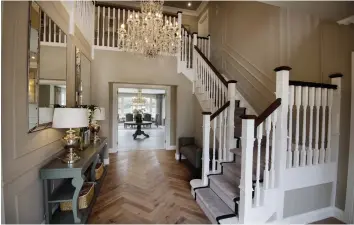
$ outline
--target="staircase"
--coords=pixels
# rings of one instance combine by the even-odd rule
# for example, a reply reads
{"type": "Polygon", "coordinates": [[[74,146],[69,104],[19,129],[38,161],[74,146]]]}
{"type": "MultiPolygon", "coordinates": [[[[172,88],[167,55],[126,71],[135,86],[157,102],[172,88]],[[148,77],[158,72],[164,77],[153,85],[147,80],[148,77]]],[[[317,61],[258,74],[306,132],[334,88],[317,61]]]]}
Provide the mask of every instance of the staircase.
{"type": "MultiPolygon", "coordinates": [[[[250,105],[237,89],[237,81],[226,79],[213,65],[210,61],[210,37],[200,37],[195,33],[191,33],[181,25],[181,40],[177,57],[177,71],[187,77],[193,83],[193,93],[197,98],[203,110],[203,126],[202,130],[203,138],[202,177],[191,181],[191,193],[212,223],[226,224],[282,222],[307,223],[312,221],[284,218],[283,213],[285,206],[292,203],[286,202],[285,193],[291,190],[325,184],[332,183],[331,208],[335,207],[339,143],[339,132],[341,88],[341,74],[330,74],[331,84],[291,81],[289,77],[291,68],[284,66],[275,68],[276,78],[276,89],[274,101],[261,113],[256,114],[250,105]]],[[[98,6],[96,10],[97,29],[95,33],[94,48],[107,50],[122,51],[119,38],[114,32],[122,22],[126,23],[125,11],[129,15],[130,9],[113,8],[113,18],[109,14],[112,9],[98,6]],[[103,21],[101,30],[99,21],[103,21]],[[113,28],[109,25],[113,19],[113,28]]],[[[176,17],[168,17],[169,21],[176,21],[181,24],[183,14],[179,12],[176,17]]],[[[305,218],[310,213],[300,214],[298,218],[305,218]]]]}
{"type": "MultiPolygon", "coordinates": [[[[191,183],[193,196],[212,223],[237,223],[245,221],[245,202],[241,200],[241,192],[246,193],[240,189],[249,179],[251,186],[251,192],[247,194],[254,203],[255,207],[249,206],[253,214],[247,221],[260,222],[266,222],[275,211],[274,204],[267,204],[263,201],[274,193],[274,183],[270,178],[270,174],[274,172],[274,164],[271,170],[271,149],[270,136],[272,121],[276,120],[276,115],[271,116],[280,105],[279,100],[272,104],[259,123],[263,125],[265,118],[269,118],[266,123],[267,138],[260,131],[256,143],[259,139],[259,146],[252,144],[252,149],[258,154],[243,154],[241,138],[244,126],[251,127],[242,119],[248,119],[246,103],[236,88],[236,81],[227,81],[209,60],[205,52],[210,52],[210,50],[201,50],[198,46],[198,34],[191,34],[182,26],[182,34],[181,51],[178,57],[178,70],[189,78],[193,83],[194,92],[203,110],[203,148],[208,149],[212,139],[213,156],[209,159],[209,154],[203,154],[203,176],[201,180],[192,180],[191,183]],[[247,160],[251,162],[248,168],[242,168],[242,162],[247,160]],[[248,179],[242,178],[242,173],[250,172],[248,179]],[[214,131],[210,137],[210,130],[214,131]]],[[[271,139],[275,140],[275,134],[271,139]]]]}

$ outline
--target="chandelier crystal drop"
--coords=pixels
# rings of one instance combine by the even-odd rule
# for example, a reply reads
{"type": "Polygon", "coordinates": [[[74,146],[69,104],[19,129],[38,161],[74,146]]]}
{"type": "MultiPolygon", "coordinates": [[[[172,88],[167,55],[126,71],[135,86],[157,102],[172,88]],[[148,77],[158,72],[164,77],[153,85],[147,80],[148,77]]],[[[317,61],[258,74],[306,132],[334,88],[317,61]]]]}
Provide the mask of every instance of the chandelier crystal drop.
{"type": "Polygon", "coordinates": [[[150,58],[154,58],[158,55],[175,55],[178,49],[178,45],[181,38],[180,31],[176,18],[168,19],[163,17],[163,0],[141,0],[141,12],[133,12],[128,15],[127,24],[122,24],[118,31],[120,43],[119,44],[120,48],[126,51],[129,51],[141,53],[150,58]]]}

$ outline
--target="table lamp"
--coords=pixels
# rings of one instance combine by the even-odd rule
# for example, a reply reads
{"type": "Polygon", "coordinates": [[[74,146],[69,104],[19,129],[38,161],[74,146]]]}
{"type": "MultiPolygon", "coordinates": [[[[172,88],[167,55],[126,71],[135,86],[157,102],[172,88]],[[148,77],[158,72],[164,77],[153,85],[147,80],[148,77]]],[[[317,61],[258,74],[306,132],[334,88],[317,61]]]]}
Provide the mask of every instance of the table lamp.
{"type": "Polygon", "coordinates": [[[100,125],[96,121],[105,120],[105,109],[100,107],[94,110],[93,116],[92,123],[90,127],[90,130],[93,132],[94,136],[94,143],[98,143],[100,140],[99,135],[98,137],[98,133],[100,130],[100,125]]]}
{"type": "Polygon", "coordinates": [[[69,128],[65,135],[62,139],[65,144],[65,148],[68,152],[62,159],[62,161],[69,164],[74,163],[81,158],[75,153],[74,149],[80,137],[75,134],[77,132],[71,128],[79,128],[88,126],[88,119],[87,110],[84,108],[55,108],[53,118],[52,128],[69,128]]]}

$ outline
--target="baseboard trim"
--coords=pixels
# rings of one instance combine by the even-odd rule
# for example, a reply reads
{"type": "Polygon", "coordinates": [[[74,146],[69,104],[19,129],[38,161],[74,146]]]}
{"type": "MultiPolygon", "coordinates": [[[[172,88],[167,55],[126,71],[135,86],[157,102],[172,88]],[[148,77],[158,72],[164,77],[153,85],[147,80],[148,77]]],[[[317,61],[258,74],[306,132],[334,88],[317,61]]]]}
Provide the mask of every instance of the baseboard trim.
{"type": "Polygon", "coordinates": [[[166,150],[176,150],[176,146],[168,146],[167,145],[166,150]]]}
{"type": "Polygon", "coordinates": [[[280,222],[278,221],[274,223],[278,224],[282,224],[284,223],[291,224],[305,224],[310,223],[328,218],[329,217],[334,217],[344,222],[344,212],[341,210],[335,207],[328,207],[316,210],[306,213],[289,217],[285,218],[281,221],[280,222]]]}

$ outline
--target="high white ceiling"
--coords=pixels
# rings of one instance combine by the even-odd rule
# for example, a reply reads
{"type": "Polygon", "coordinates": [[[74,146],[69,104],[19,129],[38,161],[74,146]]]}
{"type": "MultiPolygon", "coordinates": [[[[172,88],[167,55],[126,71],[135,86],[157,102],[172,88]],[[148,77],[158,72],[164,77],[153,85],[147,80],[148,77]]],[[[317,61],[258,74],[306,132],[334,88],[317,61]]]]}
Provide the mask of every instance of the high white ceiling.
{"type": "MultiPolygon", "coordinates": [[[[165,90],[157,89],[141,89],[143,94],[165,94],[165,90]]],[[[138,93],[138,89],[134,88],[118,88],[118,93],[138,93]]]]}

